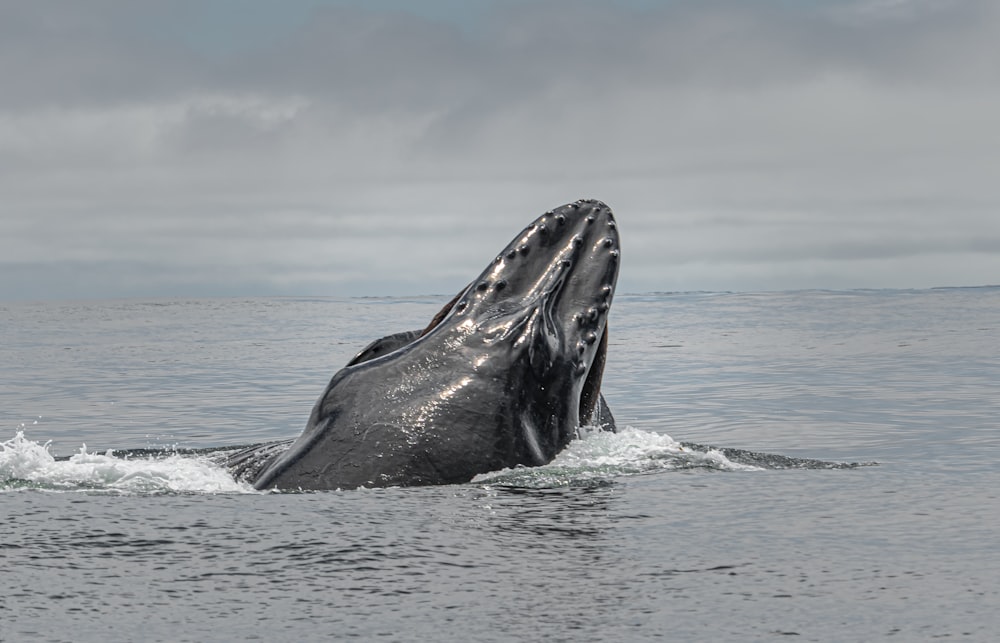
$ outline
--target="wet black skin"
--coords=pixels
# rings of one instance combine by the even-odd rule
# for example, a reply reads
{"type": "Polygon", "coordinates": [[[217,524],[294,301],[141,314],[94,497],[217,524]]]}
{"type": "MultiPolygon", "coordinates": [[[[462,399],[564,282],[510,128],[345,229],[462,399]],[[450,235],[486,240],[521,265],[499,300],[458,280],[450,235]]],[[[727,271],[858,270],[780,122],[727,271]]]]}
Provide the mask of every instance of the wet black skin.
{"type": "Polygon", "coordinates": [[[571,203],[544,214],[521,232],[472,283],[450,302],[423,331],[406,331],[374,341],[335,375],[314,407],[303,434],[285,449],[285,442],[255,447],[230,457],[229,466],[259,489],[307,490],[462,483],[479,474],[519,465],[536,466],[549,462],[575,436],[580,425],[614,423],[599,391],[607,343],[607,320],[619,269],[619,238],[613,215],[604,203],[590,200],[571,203]]]}

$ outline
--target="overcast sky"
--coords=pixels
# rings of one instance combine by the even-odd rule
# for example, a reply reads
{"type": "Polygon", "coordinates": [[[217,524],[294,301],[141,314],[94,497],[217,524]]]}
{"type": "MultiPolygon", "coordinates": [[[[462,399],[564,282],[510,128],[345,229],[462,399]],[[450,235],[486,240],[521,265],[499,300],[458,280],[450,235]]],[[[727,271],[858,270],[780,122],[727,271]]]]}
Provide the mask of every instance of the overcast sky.
{"type": "Polygon", "coordinates": [[[586,196],[604,200],[617,212],[622,238],[621,291],[922,287],[1000,283],[1000,2],[968,0],[760,1],[732,0],[573,2],[348,0],[111,0],[32,2],[0,0],[0,299],[261,295],[388,295],[453,293],[472,279],[523,226],[545,209],[586,196]]]}

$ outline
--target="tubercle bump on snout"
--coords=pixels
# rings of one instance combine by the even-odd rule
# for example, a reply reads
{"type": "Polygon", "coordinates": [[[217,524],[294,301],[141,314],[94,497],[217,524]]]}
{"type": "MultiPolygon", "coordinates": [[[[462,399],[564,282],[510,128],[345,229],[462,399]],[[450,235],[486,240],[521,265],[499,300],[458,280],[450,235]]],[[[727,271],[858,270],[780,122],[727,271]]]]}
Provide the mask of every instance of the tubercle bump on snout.
{"type": "MultiPolygon", "coordinates": [[[[491,289],[495,291],[500,291],[506,288],[508,284],[507,280],[502,278],[495,281],[484,280],[477,283],[474,289],[476,292],[483,293],[491,289]]],[[[466,305],[466,302],[462,300],[456,307],[461,306],[463,309],[466,305]]]]}

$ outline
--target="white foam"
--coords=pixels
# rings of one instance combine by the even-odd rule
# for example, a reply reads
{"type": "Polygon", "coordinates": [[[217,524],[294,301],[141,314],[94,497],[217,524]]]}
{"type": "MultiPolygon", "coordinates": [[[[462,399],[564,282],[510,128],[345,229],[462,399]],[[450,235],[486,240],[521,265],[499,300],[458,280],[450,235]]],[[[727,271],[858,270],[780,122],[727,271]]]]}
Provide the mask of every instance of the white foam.
{"type": "Polygon", "coordinates": [[[615,433],[600,431],[585,431],[580,439],[574,440],[550,463],[540,467],[507,469],[477,476],[472,482],[504,484],[534,487],[553,487],[595,483],[619,476],[680,469],[710,469],[736,471],[752,471],[760,468],[731,461],[718,450],[699,451],[686,447],[667,435],[640,430],[632,427],[626,427],[615,433]]]}
{"type": "MultiPolygon", "coordinates": [[[[174,493],[258,493],[248,484],[236,481],[225,469],[203,457],[176,455],[161,457],[124,458],[105,453],[88,452],[85,444],[70,459],[58,460],[49,452],[50,443],[41,444],[25,437],[22,430],[11,439],[0,443],[0,492],[24,487],[44,490],[89,491],[129,494],[174,493]]],[[[476,476],[472,482],[480,484],[496,484],[540,488],[600,484],[621,476],[682,469],[757,470],[757,467],[734,462],[717,450],[702,451],[688,448],[666,435],[626,427],[617,433],[585,431],[550,463],[539,467],[520,467],[476,476]]]]}
{"type": "Polygon", "coordinates": [[[23,431],[18,431],[13,439],[0,443],[0,491],[23,487],[54,490],[101,490],[117,493],[249,493],[255,491],[248,485],[237,481],[224,469],[204,458],[175,455],[160,458],[150,457],[127,459],[115,457],[110,453],[88,453],[85,445],[67,460],[57,460],[49,451],[50,443],[40,444],[25,437],[23,431]]]}

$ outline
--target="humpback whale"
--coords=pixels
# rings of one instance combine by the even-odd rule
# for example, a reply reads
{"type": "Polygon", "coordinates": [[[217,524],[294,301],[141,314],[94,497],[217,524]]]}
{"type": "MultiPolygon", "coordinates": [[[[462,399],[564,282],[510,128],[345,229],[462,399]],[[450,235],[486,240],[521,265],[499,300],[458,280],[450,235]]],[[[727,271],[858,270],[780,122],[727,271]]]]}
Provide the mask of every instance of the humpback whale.
{"type": "Polygon", "coordinates": [[[600,392],[608,340],[607,320],[619,271],[619,235],[610,207],[597,200],[582,200],[546,212],[521,231],[469,285],[457,294],[423,329],[399,332],[373,341],[334,375],[313,408],[304,431],[297,439],[251,446],[228,457],[229,470],[258,489],[312,490],[464,483],[481,473],[519,466],[538,466],[550,462],[575,436],[582,425],[614,430],[614,420],[600,392]]]}

